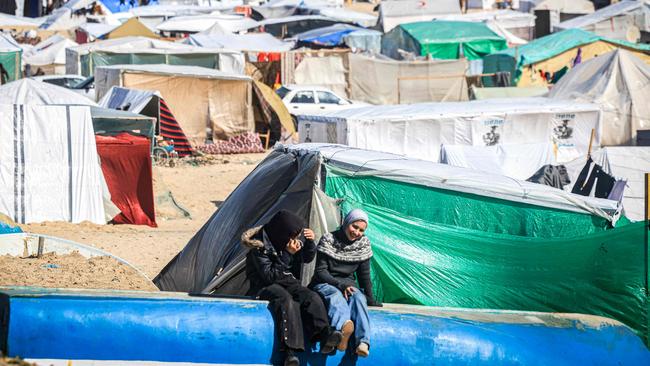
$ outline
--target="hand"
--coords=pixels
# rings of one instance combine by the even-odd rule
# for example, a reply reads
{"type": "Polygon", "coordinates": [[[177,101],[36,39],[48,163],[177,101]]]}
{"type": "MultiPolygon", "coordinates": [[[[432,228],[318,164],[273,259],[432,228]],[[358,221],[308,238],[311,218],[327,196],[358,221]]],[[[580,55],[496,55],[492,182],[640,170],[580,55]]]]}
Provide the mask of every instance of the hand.
{"type": "Polygon", "coordinates": [[[305,228],[303,231],[303,236],[308,240],[315,240],[315,234],[313,230],[309,228],[305,228]]]}
{"type": "Polygon", "coordinates": [[[354,287],[350,286],[346,287],[343,293],[344,296],[347,301],[353,294],[356,290],[354,287]]]}
{"type": "Polygon", "coordinates": [[[287,245],[286,248],[287,252],[293,255],[299,251],[302,247],[302,242],[299,240],[295,239],[291,239],[287,245]]]}

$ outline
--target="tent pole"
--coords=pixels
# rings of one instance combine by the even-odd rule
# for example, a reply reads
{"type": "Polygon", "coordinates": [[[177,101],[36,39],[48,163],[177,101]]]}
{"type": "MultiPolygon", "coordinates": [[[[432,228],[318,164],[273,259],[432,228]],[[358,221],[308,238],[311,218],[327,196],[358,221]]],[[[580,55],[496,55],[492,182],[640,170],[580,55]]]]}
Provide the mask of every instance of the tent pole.
{"type": "Polygon", "coordinates": [[[587,158],[590,158],[591,154],[593,140],[595,135],[595,130],[596,129],[592,128],[588,148],[587,158]]]}

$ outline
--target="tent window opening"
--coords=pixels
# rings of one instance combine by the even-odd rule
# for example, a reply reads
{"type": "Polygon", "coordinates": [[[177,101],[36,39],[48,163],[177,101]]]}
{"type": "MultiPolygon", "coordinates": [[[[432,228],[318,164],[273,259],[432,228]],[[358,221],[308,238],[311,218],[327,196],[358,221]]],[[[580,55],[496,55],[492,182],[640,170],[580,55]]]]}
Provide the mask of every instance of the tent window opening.
{"type": "Polygon", "coordinates": [[[330,104],[339,104],[340,100],[341,99],[332,93],[323,91],[318,91],[317,94],[319,102],[319,103],[330,104]]]}
{"type": "Polygon", "coordinates": [[[298,91],[292,99],[291,102],[294,103],[315,103],[314,95],[312,91],[298,91]]]}

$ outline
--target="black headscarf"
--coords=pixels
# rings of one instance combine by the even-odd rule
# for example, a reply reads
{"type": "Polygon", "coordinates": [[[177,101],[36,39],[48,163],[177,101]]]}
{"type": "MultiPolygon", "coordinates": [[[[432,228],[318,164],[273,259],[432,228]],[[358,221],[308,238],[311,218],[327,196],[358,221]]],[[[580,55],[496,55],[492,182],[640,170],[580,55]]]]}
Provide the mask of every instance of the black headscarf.
{"type": "Polygon", "coordinates": [[[304,221],[302,218],[287,210],[278,211],[263,228],[276,251],[280,252],[284,250],[290,239],[300,233],[305,226],[304,221]]]}

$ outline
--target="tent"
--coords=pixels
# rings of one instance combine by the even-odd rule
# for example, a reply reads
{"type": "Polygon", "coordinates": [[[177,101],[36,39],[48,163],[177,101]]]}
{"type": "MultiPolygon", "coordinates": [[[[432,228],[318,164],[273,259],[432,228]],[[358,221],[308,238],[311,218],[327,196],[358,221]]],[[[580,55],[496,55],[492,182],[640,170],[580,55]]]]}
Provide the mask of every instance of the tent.
{"type": "MultiPolygon", "coordinates": [[[[304,218],[318,235],[335,228],[341,215],[334,199],[342,199],[342,213],[357,207],[368,211],[370,224],[366,232],[373,246],[371,269],[375,294],[383,301],[453,307],[584,313],[617,318],[647,338],[647,298],[644,293],[646,260],[643,254],[644,224],[618,224],[612,229],[609,213],[616,206],[616,202],[579,196],[550,187],[450,166],[342,146],[308,144],[289,147],[279,146],[243,181],[184,248],[153,281],[161,290],[239,295],[247,291],[244,260],[246,252],[239,242],[243,230],[265,223],[279,209],[289,209],[304,218]]],[[[307,266],[303,271],[308,282],[310,272],[307,266]]]]}
{"type": "Polygon", "coordinates": [[[565,21],[554,27],[554,31],[560,31],[568,29],[577,28],[592,32],[599,36],[622,40],[626,40],[632,42],[639,42],[641,35],[640,31],[646,32],[650,32],[650,3],[643,0],[627,0],[614,3],[593,13],[565,21]]]}
{"type": "Polygon", "coordinates": [[[161,64],[198,66],[221,70],[226,72],[243,73],[244,65],[244,57],[240,52],[221,49],[210,49],[197,47],[179,43],[170,42],[144,37],[125,37],[80,45],[66,50],[66,73],[88,76],[93,75],[96,67],[120,64],[161,64]]]}
{"type": "Polygon", "coordinates": [[[21,61],[22,49],[11,36],[0,32],[0,64],[2,64],[7,73],[7,80],[8,82],[16,80],[21,77],[21,61]]]}
{"type": "Polygon", "coordinates": [[[76,33],[76,38],[79,43],[85,43],[99,39],[113,39],[127,37],[146,37],[156,39],[161,38],[135,17],[131,17],[120,25],[116,26],[100,23],[86,23],[80,26],[76,33]]]}
{"type": "Polygon", "coordinates": [[[354,32],[365,30],[362,28],[347,24],[336,24],[331,26],[315,29],[295,35],[294,37],[298,42],[298,46],[325,47],[333,47],[342,46],[344,43],[344,37],[354,32]]]}
{"type": "MultiPolygon", "coordinates": [[[[562,73],[573,67],[577,60],[584,61],[622,47],[643,59],[646,63],[650,63],[650,45],[637,44],[605,38],[579,29],[570,29],[537,39],[525,45],[496,52],[483,58],[483,73],[509,72],[512,76],[513,86],[547,85],[552,83],[553,75],[557,73],[562,73]]],[[[484,80],[485,86],[493,86],[489,81],[484,80]]]]}
{"type": "Polygon", "coordinates": [[[25,78],[7,84],[0,87],[0,103],[5,104],[41,104],[48,105],[52,104],[71,105],[79,105],[96,106],[96,103],[82,95],[68,89],[47,83],[38,81],[33,79],[25,78]]]}
{"type": "MultiPolygon", "coordinates": [[[[116,110],[128,111],[152,117],[156,119],[155,129],[158,135],[162,136],[167,141],[173,141],[175,151],[177,151],[180,157],[189,156],[192,152],[192,147],[187,137],[183,131],[167,103],[157,91],[152,91],[131,89],[113,86],[100,101],[99,105],[105,108],[116,110]]],[[[152,130],[152,138],[154,133],[152,130]]]]}
{"type": "Polygon", "coordinates": [[[435,59],[451,59],[466,58],[470,60],[480,59],[489,54],[507,48],[507,42],[483,23],[454,21],[429,21],[413,23],[402,24],[387,33],[382,40],[382,54],[395,59],[402,59],[400,51],[410,52],[418,56],[429,56],[435,59]]]}
{"type": "Polygon", "coordinates": [[[349,54],[349,77],[350,99],[357,100],[374,104],[403,104],[429,102],[458,101],[467,100],[467,84],[466,80],[467,60],[398,61],[381,59],[360,54],[349,54]]]}
{"type": "Polygon", "coordinates": [[[548,88],[544,86],[516,87],[477,87],[472,85],[469,90],[470,99],[475,100],[502,98],[536,97],[546,96],[548,93],[548,88]]]}
{"type": "Polygon", "coordinates": [[[200,33],[189,36],[184,42],[190,45],[215,49],[226,49],[253,52],[284,52],[290,50],[295,46],[294,42],[288,42],[279,40],[268,33],[227,34],[215,34],[200,33]]]}
{"type": "Polygon", "coordinates": [[[218,27],[225,33],[233,33],[245,30],[256,26],[257,22],[253,19],[237,15],[216,14],[212,15],[177,16],[161,23],[156,26],[156,30],[160,32],[179,33],[196,33],[205,31],[213,27],[218,27]]]}
{"type": "Polygon", "coordinates": [[[94,13],[94,6],[98,6],[101,10],[100,14],[111,14],[112,12],[102,1],[92,0],[70,0],[52,12],[40,26],[40,29],[51,31],[66,31],[74,29],[87,21],[87,15],[94,13]]]}
{"type": "Polygon", "coordinates": [[[156,228],[152,174],[151,151],[151,141],[148,137],[134,135],[124,132],[111,136],[96,135],[97,150],[101,160],[101,167],[110,191],[112,200],[121,212],[111,220],[117,224],[147,225],[156,228]]]}
{"type": "Polygon", "coordinates": [[[31,18],[0,13],[0,30],[8,30],[6,31],[14,30],[18,32],[26,31],[36,29],[40,26],[40,20],[31,18]]]}
{"type": "Polygon", "coordinates": [[[453,0],[445,0],[430,2],[415,0],[392,0],[390,1],[382,1],[379,7],[379,16],[378,25],[383,32],[387,33],[399,25],[404,24],[423,21],[431,21],[436,15],[447,14],[461,14],[460,2],[453,0]]]}
{"type": "MultiPolygon", "coordinates": [[[[593,161],[602,167],[605,172],[613,176],[617,179],[625,179],[627,182],[624,192],[622,203],[625,216],[632,220],[641,221],[645,219],[645,191],[646,187],[645,174],[650,172],[650,147],[616,146],[618,147],[605,147],[592,152],[591,157],[593,161]]],[[[572,181],[575,182],[580,172],[586,164],[587,158],[584,156],[565,164],[568,173],[572,181]]],[[[573,184],[564,188],[569,192],[573,188],[573,184]]]]}
{"type": "Polygon", "coordinates": [[[293,37],[298,34],[320,28],[331,26],[336,24],[343,23],[338,20],[319,15],[302,15],[298,16],[291,16],[283,18],[276,18],[264,20],[259,22],[253,27],[248,29],[257,29],[271,34],[276,37],[283,39],[293,37]]]}
{"type": "Polygon", "coordinates": [[[441,145],[488,146],[539,143],[554,144],[557,162],[569,161],[587,154],[592,128],[596,131],[593,146],[599,146],[601,137],[601,113],[598,106],[594,104],[555,100],[544,98],[510,98],[463,102],[425,103],[406,105],[388,105],[364,107],[341,111],[319,116],[298,116],[300,141],[339,143],[354,147],[394,153],[435,162],[439,162],[441,145]]]}
{"type": "Polygon", "coordinates": [[[76,223],[87,221],[97,224],[106,224],[102,190],[103,181],[94,138],[91,114],[89,106],[2,104],[0,108],[0,152],[3,157],[3,164],[0,164],[0,180],[4,182],[0,190],[0,212],[9,216],[16,222],[21,224],[48,221],[65,221],[76,223]]]}
{"type": "Polygon", "coordinates": [[[59,35],[53,35],[35,46],[30,50],[24,53],[23,58],[24,65],[30,65],[34,71],[39,68],[46,74],[65,74],[65,58],[66,48],[73,47],[79,45],[75,42],[59,35]]]}
{"type": "Polygon", "coordinates": [[[193,66],[151,65],[114,65],[97,68],[95,82],[98,100],[107,94],[112,86],[122,87],[160,92],[192,145],[204,144],[207,139],[226,139],[245,132],[253,132],[254,126],[251,98],[252,79],[247,76],[227,73],[211,69],[193,66]],[[206,127],[212,128],[212,136],[207,136],[206,127]]]}
{"type": "Polygon", "coordinates": [[[354,53],[361,52],[367,52],[371,54],[380,54],[381,50],[381,41],[383,34],[379,31],[366,29],[360,30],[347,34],[342,38],[346,46],[350,48],[354,53]]]}
{"type": "Polygon", "coordinates": [[[577,66],[564,76],[550,91],[549,97],[559,99],[567,99],[600,104],[603,115],[603,133],[601,141],[603,145],[634,145],[637,139],[637,130],[650,130],[650,66],[628,51],[618,49],[589,60],[577,66]]]}

